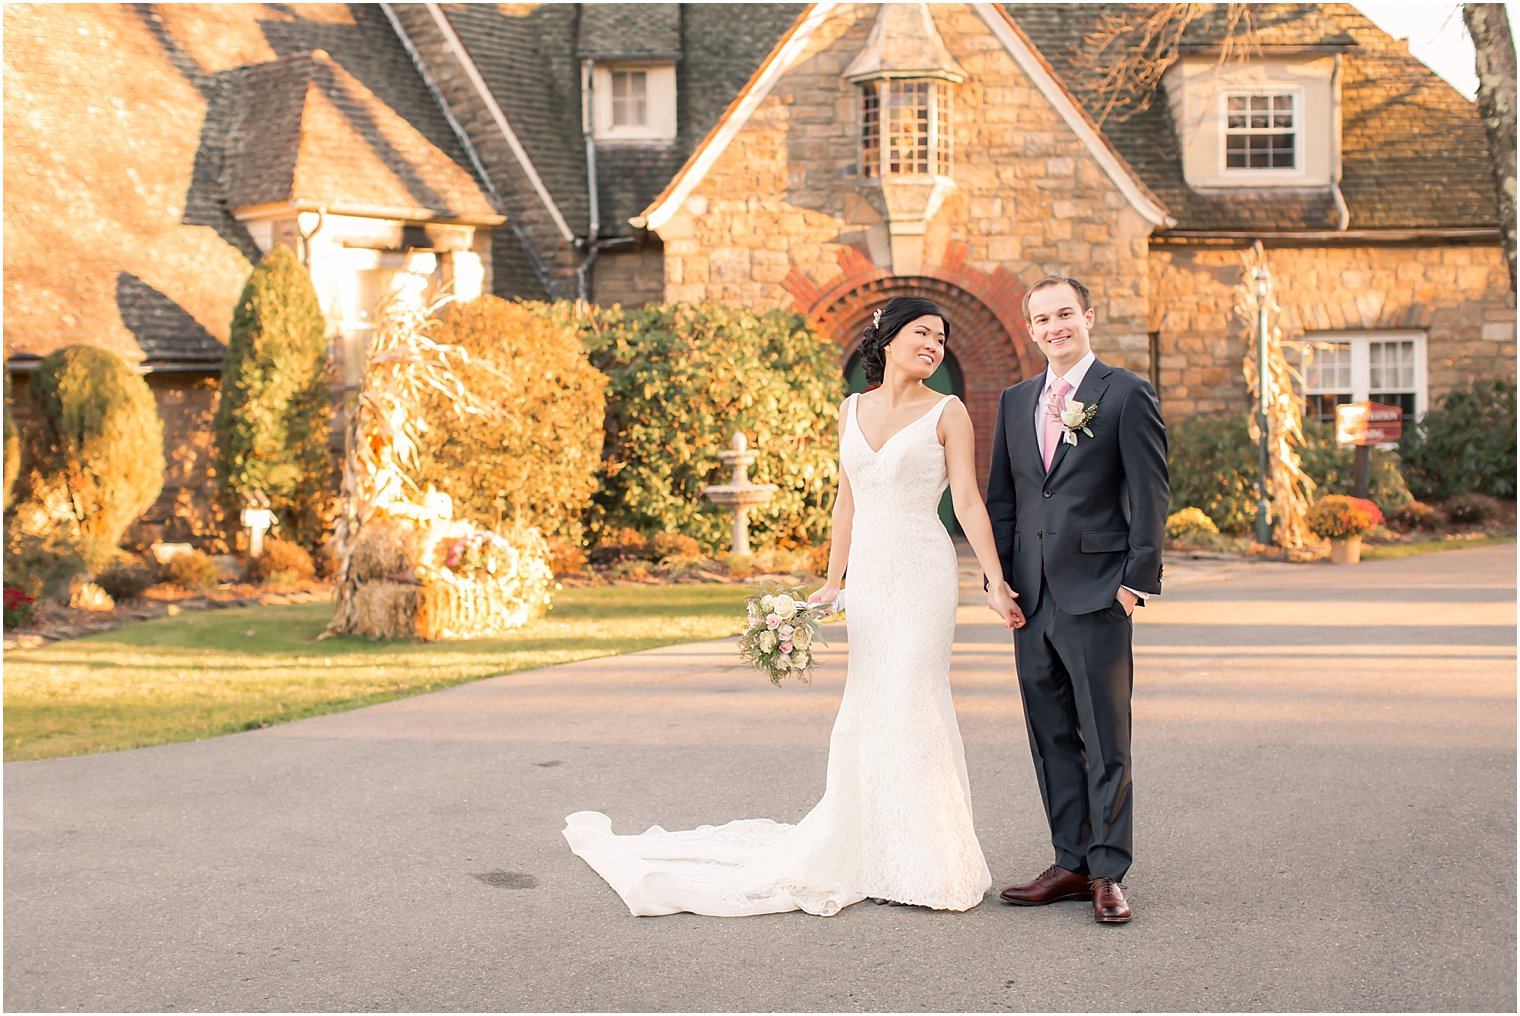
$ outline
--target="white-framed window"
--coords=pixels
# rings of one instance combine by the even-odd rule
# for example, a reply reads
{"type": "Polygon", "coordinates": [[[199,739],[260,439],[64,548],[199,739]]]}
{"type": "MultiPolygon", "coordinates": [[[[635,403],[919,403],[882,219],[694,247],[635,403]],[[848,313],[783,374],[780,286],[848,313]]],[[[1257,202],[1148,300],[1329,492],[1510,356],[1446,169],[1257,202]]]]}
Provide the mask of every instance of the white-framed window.
{"type": "Polygon", "coordinates": [[[1301,95],[1296,89],[1229,90],[1220,97],[1223,104],[1223,169],[1226,174],[1240,173],[1275,172],[1298,173],[1303,165],[1301,148],[1302,130],[1301,95]]]}
{"type": "Polygon", "coordinates": [[[384,252],[365,249],[348,249],[345,254],[338,292],[338,327],[333,351],[340,363],[344,387],[355,390],[361,382],[371,341],[391,301],[400,301],[415,307],[425,306],[440,282],[436,255],[429,253],[384,252]]]}
{"type": "Polygon", "coordinates": [[[1335,334],[1307,335],[1299,347],[1306,417],[1334,424],[1336,405],[1369,400],[1402,407],[1405,425],[1412,425],[1428,408],[1426,337],[1423,333],[1371,333],[1356,335],[1335,334]]]}
{"type": "Polygon", "coordinates": [[[860,85],[861,119],[860,174],[867,178],[920,175],[949,176],[953,143],[951,83],[940,79],[888,79],[869,80],[860,85]]]}
{"type": "Polygon", "coordinates": [[[675,139],[677,131],[676,84],[675,66],[669,63],[598,63],[590,77],[593,136],[599,140],[663,141],[675,139]]]}

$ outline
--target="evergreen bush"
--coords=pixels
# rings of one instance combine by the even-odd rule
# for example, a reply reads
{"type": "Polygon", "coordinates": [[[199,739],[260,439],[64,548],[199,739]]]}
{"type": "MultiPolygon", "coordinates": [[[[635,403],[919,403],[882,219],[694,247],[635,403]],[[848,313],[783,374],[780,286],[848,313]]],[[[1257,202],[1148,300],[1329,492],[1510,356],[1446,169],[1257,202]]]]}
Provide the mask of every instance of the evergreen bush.
{"type": "Polygon", "coordinates": [[[422,408],[428,429],[420,451],[416,476],[421,486],[432,485],[452,498],[456,518],[468,518],[493,527],[516,522],[537,527],[548,539],[578,546],[583,542],[586,513],[597,486],[602,447],[606,380],[588,361],[576,330],[554,319],[548,306],[513,303],[491,295],[445,308],[431,334],[439,342],[460,346],[483,365],[464,379],[471,391],[499,409],[497,414],[460,416],[443,393],[431,392],[422,408]]]}
{"type": "Polygon", "coordinates": [[[312,551],[320,548],[334,512],[334,498],[329,440],[332,411],[328,385],[328,346],[319,301],[309,275],[288,246],[275,245],[256,266],[237,301],[223,365],[220,396],[215,418],[217,477],[227,510],[235,517],[255,490],[264,493],[281,522],[283,532],[312,551]]]}
{"type": "Polygon", "coordinates": [[[28,388],[38,422],[28,430],[27,455],[29,466],[26,501],[17,511],[19,526],[65,557],[77,552],[91,570],[103,567],[116,555],[119,542],[127,527],[154,503],[162,489],[164,475],[163,428],[149,385],[120,355],[98,347],[75,345],[51,353],[40,362],[28,388]]]}
{"type": "Polygon", "coordinates": [[[836,344],[813,333],[800,315],[778,311],[762,312],[710,303],[647,306],[639,309],[594,308],[574,318],[593,364],[609,377],[604,468],[590,518],[594,539],[630,526],[643,533],[680,532],[697,539],[707,554],[725,549],[731,541],[731,516],[702,496],[704,485],[728,482],[730,474],[717,457],[741,431],[760,456],[750,472],[751,481],[780,488],[768,505],[750,512],[750,536],[756,546],[811,547],[827,536],[838,477],[836,411],[846,392],[836,344]]]}
{"type": "Polygon", "coordinates": [[[95,584],[118,603],[130,601],[140,598],[144,592],[158,582],[161,576],[157,568],[138,562],[124,561],[99,572],[94,579],[95,584]]]}
{"type": "Polygon", "coordinates": [[[1445,498],[1467,493],[1481,493],[1512,500],[1516,495],[1517,450],[1516,431],[1516,381],[1510,378],[1476,380],[1470,386],[1448,391],[1415,427],[1407,429],[1401,444],[1409,486],[1420,498],[1445,498]]]}
{"type": "Polygon", "coordinates": [[[1458,495],[1447,500],[1442,507],[1450,521],[1462,525],[1480,525],[1490,522],[1499,516],[1501,507],[1497,499],[1489,495],[1477,492],[1458,495]]]}
{"type": "Polygon", "coordinates": [[[3,424],[4,458],[3,468],[4,492],[3,509],[9,509],[12,504],[16,482],[20,471],[20,442],[11,411],[11,383],[8,371],[4,379],[3,424]]]}

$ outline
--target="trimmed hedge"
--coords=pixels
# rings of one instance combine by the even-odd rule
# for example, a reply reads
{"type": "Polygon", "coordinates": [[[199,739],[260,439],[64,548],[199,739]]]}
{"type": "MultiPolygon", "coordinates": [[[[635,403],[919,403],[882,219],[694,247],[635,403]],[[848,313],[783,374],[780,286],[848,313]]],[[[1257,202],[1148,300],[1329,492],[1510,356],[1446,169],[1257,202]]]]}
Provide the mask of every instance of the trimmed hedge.
{"type": "MultiPolygon", "coordinates": [[[[1259,470],[1258,449],[1249,437],[1249,415],[1245,413],[1221,417],[1195,416],[1172,428],[1169,435],[1170,511],[1175,512],[1188,507],[1200,507],[1216,524],[1221,532],[1237,535],[1249,534],[1254,524],[1256,509],[1255,483],[1259,470]]],[[[1354,450],[1335,444],[1333,429],[1316,421],[1304,421],[1306,445],[1301,451],[1303,470],[1316,483],[1315,497],[1352,493],[1354,485],[1354,450]]],[[[1368,484],[1370,499],[1388,515],[1414,499],[1399,469],[1400,459],[1395,452],[1372,449],[1368,484]]]]}
{"type": "Polygon", "coordinates": [[[1442,397],[1437,407],[1428,411],[1418,425],[1405,433],[1401,445],[1411,487],[1421,498],[1446,498],[1473,492],[1511,499],[1516,496],[1517,449],[1516,434],[1516,381],[1504,378],[1475,381],[1471,386],[1452,390],[1442,397]]]}
{"type": "Polygon", "coordinates": [[[437,341],[462,347],[491,369],[474,370],[464,381],[471,391],[499,409],[499,414],[460,416],[445,396],[432,392],[422,408],[429,428],[419,454],[418,483],[433,486],[452,497],[456,516],[494,527],[517,520],[537,527],[548,538],[578,546],[583,540],[586,515],[598,483],[606,408],[606,380],[588,361],[577,331],[553,320],[548,305],[514,303],[488,296],[444,308],[431,334],[437,341]]]}
{"type": "Polygon", "coordinates": [[[609,377],[604,464],[600,488],[593,499],[590,528],[596,539],[629,527],[647,535],[676,531],[695,538],[709,554],[729,547],[731,516],[704,498],[702,488],[731,478],[716,454],[728,448],[735,431],[742,431],[760,456],[750,471],[751,481],[779,486],[771,503],[750,513],[751,540],[758,546],[811,547],[826,538],[838,476],[836,410],[846,391],[835,344],[813,333],[800,315],[778,311],[760,312],[709,302],[647,306],[630,310],[593,307],[578,315],[561,305],[556,311],[578,329],[593,364],[609,377]]]}
{"type": "Polygon", "coordinates": [[[329,442],[332,411],[328,385],[328,346],[319,301],[309,275],[288,246],[276,244],[255,267],[237,302],[223,364],[220,397],[215,417],[217,477],[228,511],[235,519],[250,492],[263,491],[281,523],[283,534],[314,551],[322,545],[334,511],[333,473],[329,442]]]}
{"type": "Polygon", "coordinates": [[[164,472],[163,427],[152,393],[143,378],[118,354],[94,346],[74,345],[45,356],[30,381],[29,392],[38,423],[28,429],[26,504],[17,508],[21,527],[61,552],[76,551],[91,569],[103,567],[117,552],[118,544],[127,527],[152,505],[162,490],[164,472]]]}

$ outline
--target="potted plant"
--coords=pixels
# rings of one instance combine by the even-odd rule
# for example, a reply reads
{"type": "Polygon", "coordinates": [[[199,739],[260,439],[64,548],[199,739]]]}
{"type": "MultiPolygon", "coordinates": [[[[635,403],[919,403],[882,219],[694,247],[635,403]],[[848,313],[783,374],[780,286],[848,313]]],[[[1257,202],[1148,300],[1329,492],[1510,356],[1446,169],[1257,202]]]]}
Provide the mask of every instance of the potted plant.
{"type": "Polygon", "coordinates": [[[1309,509],[1307,516],[1308,528],[1316,535],[1331,542],[1331,561],[1336,564],[1354,564],[1360,562],[1361,534],[1385,522],[1379,507],[1369,500],[1342,495],[1329,495],[1318,500],[1309,509]]]}

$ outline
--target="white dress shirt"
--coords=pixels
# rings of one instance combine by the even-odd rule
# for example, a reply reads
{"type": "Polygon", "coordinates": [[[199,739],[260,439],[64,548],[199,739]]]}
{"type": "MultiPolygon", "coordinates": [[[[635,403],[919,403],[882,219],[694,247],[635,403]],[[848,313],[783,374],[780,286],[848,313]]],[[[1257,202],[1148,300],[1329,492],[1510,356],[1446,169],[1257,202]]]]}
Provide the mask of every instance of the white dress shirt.
{"type": "MultiPolygon", "coordinates": [[[[1040,454],[1044,456],[1045,424],[1052,396],[1051,385],[1058,376],[1053,376],[1048,366],[1044,386],[1037,402],[1034,420],[1036,438],[1040,445],[1040,454]]],[[[1071,386],[1071,390],[1066,397],[1068,404],[1073,400],[1086,375],[1096,359],[1095,354],[1091,350],[1064,374],[1059,376],[1071,386]]],[[[1142,602],[1149,597],[1159,596],[1159,593],[1143,593],[1130,587],[1121,585],[1122,588],[1132,593],[1142,602]]],[[[1061,440],[1058,433],[1055,439],[1061,440]]]]}

